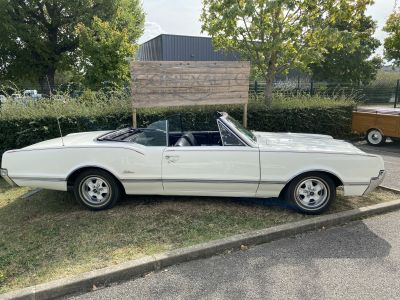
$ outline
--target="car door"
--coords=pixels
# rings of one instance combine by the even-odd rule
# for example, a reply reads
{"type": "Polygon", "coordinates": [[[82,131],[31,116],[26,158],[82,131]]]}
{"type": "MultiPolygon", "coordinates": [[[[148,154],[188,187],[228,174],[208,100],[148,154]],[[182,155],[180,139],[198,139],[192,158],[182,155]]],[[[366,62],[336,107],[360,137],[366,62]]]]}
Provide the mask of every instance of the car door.
{"type": "Polygon", "coordinates": [[[225,134],[223,138],[223,146],[198,146],[168,147],[164,150],[162,160],[162,180],[165,194],[196,195],[210,196],[214,195],[225,196],[254,196],[257,190],[260,178],[259,157],[259,149],[251,147],[246,145],[226,127],[221,124],[223,130],[225,134]]]}

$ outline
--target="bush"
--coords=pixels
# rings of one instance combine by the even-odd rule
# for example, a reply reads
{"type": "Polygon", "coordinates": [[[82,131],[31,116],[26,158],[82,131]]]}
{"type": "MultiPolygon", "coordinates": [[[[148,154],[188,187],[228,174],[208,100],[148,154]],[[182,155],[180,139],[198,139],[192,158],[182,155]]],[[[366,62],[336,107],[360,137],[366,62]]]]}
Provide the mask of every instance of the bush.
{"type": "MultiPolygon", "coordinates": [[[[57,97],[62,100],[51,99],[25,104],[17,104],[7,103],[3,105],[0,114],[0,154],[7,150],[23,147],[44,140],[59,137],[58,118],[64,135],[75,132],[116,129],[129,126],[132,122],[130,97],[123,93],[97,94],[96,96],[85,94],[80,99],[74,100],[67,97],[57,97]]],[[[306,96],[286,97],[277,95],[273,107],[269,110],[264,104],[256,99],[250,101],[248,109],[248,124],[250,129],[260,131],[318,133],[331,135],[338,138],[347,138],[351,133],[351,114],[354,103],[351,99],[339,98],[334,99],[320,96],[306,96]]],[[[138,127],[144,127],[157,120],[176,114],[181,114],[185,130],[216,130],[215,111],[226,111],[235,118],[241,120],[243,115],[243,107],[236,105],[225,105],[223,106],[189,107],[142,109],[138,112],[138,127]]]]}

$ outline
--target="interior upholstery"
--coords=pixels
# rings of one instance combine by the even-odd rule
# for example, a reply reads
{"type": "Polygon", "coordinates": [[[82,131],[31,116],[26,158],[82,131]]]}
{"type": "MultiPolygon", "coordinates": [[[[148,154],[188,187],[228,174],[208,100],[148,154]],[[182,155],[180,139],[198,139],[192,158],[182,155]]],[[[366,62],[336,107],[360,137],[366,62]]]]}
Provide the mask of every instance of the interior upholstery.
{"type": "Polygon", "coordinates": [[[174,146],[180,147],[187,146],[197,146],[198,144],[193,134],[189,132],[184,134],[178,139],[174,146]]]}

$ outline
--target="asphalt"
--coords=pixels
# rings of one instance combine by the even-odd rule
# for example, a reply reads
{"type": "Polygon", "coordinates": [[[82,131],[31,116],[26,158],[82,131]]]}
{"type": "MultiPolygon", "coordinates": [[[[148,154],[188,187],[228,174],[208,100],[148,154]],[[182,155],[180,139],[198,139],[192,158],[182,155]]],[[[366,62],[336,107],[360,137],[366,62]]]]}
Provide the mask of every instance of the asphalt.
{"type": "Polygon", "coordinates": [[[400,237],[398,233],[400,228],[400,212],[394,212],[335,228],[300,235],[293,238],[289,238],[250,248],[246,250],[194,261],[174,266],[160,272],[150,274],[141,278],[71,298],[70,299],[213,299],[366,299],[400,299],[400,237]]]}
{"type": "Polygon", "coordinates": [[[368,153],[377,154],[382,156],[384,160],[385,164],[385,168],[387,172],[387,174],[382,184],[386,186],[391,188],[400,189],[400,142],[387,142],[385,145],[377,147],[371,146],[364,142],[354,144],[359,148],[364,151],[368,153]]]}

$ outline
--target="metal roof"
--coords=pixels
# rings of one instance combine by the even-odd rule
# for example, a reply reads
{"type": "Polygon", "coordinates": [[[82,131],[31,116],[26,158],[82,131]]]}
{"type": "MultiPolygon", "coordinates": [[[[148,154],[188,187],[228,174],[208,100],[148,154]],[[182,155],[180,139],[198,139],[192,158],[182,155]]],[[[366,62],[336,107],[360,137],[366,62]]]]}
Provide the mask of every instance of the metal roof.
{"type": "Polygon", "coordinates": [[[165,34],[162,34],[140,45],[137,55],[137,60],[146,61],[236,61],[241,59],[237,53],[227,53],[217,50],[213,47],[211,38],[207,37],[189,36],[165,34]]]}

